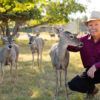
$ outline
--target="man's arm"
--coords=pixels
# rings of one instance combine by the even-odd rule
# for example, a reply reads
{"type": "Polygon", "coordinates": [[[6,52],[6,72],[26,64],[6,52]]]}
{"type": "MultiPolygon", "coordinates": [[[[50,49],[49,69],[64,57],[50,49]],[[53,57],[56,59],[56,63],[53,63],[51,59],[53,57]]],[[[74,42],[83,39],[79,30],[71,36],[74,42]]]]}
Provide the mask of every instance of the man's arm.
{"type": "Polygon", "coordinates": [[[98,62],[94,64],[96,68],[96,69],[100,69],[100,62],[98,62]]]}
{"type": "MultiPolygon", "coordinates": [[[[72,46],[69,45],[67,48],[67,50],[74,52],[76,52],[80,51],[82,47],[72,46]]],[[[85,37],[80,37],[82,38],[78,38],[83,44],[84,46],[83,38],[85,37]]]]}
{"type": "Polygon", "coordinates": [[[94,78],[95,71],[98,69],[100,69],[100,62],[96,63],[91,67],[90,68],[87,72],[87,75],[92,78],[94,78]]]}
{"type": "Polygon", "coordinates": [[[73,52],[77,52],[80,51],[81,48],[72,46],[68,46],[67,49],[68,50],[73,52]]]}

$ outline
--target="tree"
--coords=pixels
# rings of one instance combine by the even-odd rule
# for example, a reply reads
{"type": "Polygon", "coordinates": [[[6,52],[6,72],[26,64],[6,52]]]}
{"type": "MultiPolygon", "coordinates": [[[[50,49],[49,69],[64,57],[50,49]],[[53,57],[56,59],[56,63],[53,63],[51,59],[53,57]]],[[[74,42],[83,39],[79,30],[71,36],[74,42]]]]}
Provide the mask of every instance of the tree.
{"type": "Polygon", "coordinates": [[[74,12],[75,14],[78,10],[79,11],[83,12],[85,9],[83,6],[83,5],[76,3],[75,0],[55,0],[57,1],[51,0],[0,0],[0,26],[2,34],[6,34],[8,37],[11,33],[10,27],[11,29],[12,27],[12,33],[13,35],[17,34],[18,31],[20,26],[23,25],[27,25],[25,24],[32,25],[32,27],[34,27],[38,25],[41,25],[46,23],[48,23],[46,24],[51,23],[68,22],[69,20],[68,15],[74,12]]]}
{"type": "Polygon", "coordinates": [[[88,18],[86,17],[88,16],[83,16],[82,18],[78,20],[79,22],[78,21],[79,27],[79,32],[87,32],[88,30],[84,22],[86,22],[88,18]]]}

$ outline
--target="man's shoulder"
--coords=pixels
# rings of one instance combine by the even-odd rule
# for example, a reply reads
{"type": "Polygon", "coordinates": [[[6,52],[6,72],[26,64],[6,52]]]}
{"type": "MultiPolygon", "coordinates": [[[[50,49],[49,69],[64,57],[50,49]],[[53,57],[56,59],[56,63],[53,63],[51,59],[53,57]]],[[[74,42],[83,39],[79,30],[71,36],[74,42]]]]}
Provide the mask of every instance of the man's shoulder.
{"type": "Polygon", "coordinates": [[[83,34],[81,38],[87,39],[90,35],[88,34],[84,34],[84,36],[83,34]]]}
{"type": "Polygon", "coordinates": [[[82,39],[80,40],[88,39],[90,35],[88,34],[83,34],[78,37],[78,38],[82,39]]]}

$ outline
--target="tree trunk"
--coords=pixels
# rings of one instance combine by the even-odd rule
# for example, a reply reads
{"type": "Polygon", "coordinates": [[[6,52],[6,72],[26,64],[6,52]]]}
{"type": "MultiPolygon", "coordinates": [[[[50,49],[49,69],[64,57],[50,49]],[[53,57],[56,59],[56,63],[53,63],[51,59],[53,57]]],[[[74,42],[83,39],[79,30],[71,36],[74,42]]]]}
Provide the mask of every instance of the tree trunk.
{"type": "Polygon", "coordinates": [[[18,35],[19,27],[21,26],[22,22],[21,21],[17,21],[16,20],[15,25],[13,29],[12,35],[15,36],[16,35],[17,36],[18,35]]]}
{"type": "Polygon", "coordinates": [[[5,30],[7,38],[9,35],[10,37],[10,31],[9,26],[7,21],[5,24],[6,29],[5,30]]]}

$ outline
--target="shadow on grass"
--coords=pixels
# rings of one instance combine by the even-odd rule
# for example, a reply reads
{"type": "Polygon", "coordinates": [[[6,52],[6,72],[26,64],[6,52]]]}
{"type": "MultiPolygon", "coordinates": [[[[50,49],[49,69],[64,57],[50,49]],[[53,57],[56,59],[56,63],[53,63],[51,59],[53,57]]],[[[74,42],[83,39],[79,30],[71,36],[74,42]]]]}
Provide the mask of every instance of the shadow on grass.
{"type": "MultiPolygon", "coordinates": [[[[55,88],[55,73],[53,68],[50,62],[48,61],[44,61],[41,67],[41,71],[36,65],[36,61],[35,64],[34,68],[31,68],[31,61],[26,61],[28,62],[24,61],[26,62],[19,62],[18,73],[18,79],[15,84],[10,81],[9,76],[9,72],[7,69],[5,72],[6,76],[5,74],[5,81],[0,86],[0,100],[53,100],[55,88]]],[[[73,95],[70,95],[71,100],[83,100],[83,95],[78,93],[74,93],[73,95]]],[[[61,91],[60,97],[59,95],[58,100],[65,100],[65,94],[66,93],[62,92],[61,91]]],[[[69,66],[74,68],[75,66],[74,67],[71,63],[69,66]]],[[[63,85],[63,91],[64,91],[65,87],[63,85]]],[[[72,70],[72,73],[70,69],[70,71],[72,74],[73,72],[72,70]]],[[[63,81],[64,83],[64,78],[63,81]]],[[[77,70],[76,71],[77,73],[77,70]]]]}

